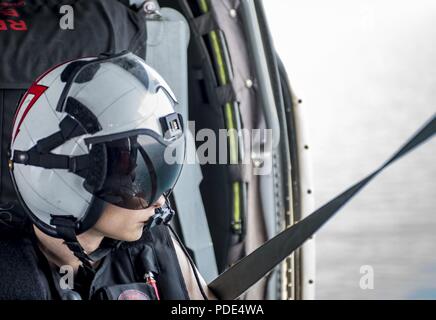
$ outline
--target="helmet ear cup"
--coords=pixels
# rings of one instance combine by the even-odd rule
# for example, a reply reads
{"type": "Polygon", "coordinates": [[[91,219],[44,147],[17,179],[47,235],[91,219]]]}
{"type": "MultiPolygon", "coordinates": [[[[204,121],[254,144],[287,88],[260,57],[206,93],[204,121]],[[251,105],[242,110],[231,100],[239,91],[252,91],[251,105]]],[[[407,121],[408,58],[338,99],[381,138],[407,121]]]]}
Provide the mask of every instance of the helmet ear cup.
{"type": "Polygon", "coordinates": [[[94,194],[102,188],[106,178],[107,174],[107,162],[108,164],[107,148],[105,143],[102,143],[93,145],[90,151],[89,156],[89,167],[85,181],[83,185],[86,190],[91,193],[94,194]]]}

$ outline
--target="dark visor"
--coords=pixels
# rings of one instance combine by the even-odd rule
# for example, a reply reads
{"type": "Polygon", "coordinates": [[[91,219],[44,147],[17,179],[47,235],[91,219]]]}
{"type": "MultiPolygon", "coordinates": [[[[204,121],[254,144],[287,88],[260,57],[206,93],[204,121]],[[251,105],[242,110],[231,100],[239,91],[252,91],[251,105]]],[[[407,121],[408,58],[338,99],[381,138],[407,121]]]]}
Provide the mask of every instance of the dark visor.
{"type": "Polygon", "coordinates": [[[95,195],[106,202],[128,209],[136,210],[147,208],[156,202],[160,196],[171,191],[176,183],[182,169],[185,153],[185,142],[184,134],[170,141],[164,139],[151,130],[144,129],[103,137],[90,138],[85,141],[92,146],[99,143],[104,143],[107,151],[107,174],[103,186],[95,195]]]}

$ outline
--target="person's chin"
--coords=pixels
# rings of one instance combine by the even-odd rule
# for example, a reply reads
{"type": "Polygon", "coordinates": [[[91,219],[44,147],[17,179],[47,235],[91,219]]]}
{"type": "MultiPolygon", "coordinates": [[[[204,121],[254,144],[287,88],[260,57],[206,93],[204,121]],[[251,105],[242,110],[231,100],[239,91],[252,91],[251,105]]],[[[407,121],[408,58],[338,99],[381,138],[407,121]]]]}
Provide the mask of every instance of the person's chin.
{"type": "Polygon", "coordinates": [[[143,233],[143,229],[144,227],[142,224],[140,227],[136,228],[136,229],[131,231],[130,233],[125,235],[125,237],[124,241],[131,242],[133,242],[138,240],[142,237],[143,233]]]}
{"type": "Polygon", "coordinates": [[[142,237],[144,230],[145,223],[136,223],[138,224],[134,224],[130,225],[130,228],[125,228],[121,233],[119,229],[117,232],[106,234],[106,236],[115,240],[129,242],[133,242],[138,240],[142,237]]]}

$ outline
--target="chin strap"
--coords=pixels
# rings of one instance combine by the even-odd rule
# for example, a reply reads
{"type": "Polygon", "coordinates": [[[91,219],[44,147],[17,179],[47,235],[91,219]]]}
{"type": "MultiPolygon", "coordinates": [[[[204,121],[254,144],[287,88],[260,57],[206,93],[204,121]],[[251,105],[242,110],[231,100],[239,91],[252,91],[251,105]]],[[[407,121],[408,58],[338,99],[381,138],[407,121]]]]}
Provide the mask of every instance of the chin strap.
{"type": "Polygon", "coordinates": [[[80,261],[81,261],[85,271],[94,273],[94,271],[91,264],[92,260],[91,259],[83,248],[78,241],[76,234],[77,219],[72,216],[52,216],[51,224],[56,226],[56,230],[58,234],[64,241],[67,246],[80,261]]]}
{"type": "Polygon", "coordinates": [[[73,253],[82,263],[83,267],[87,274],[94,274],[95,272],[94,268],[92,267],[92,263],[101,259],[111,252],[113,249],[118,247],[121,243],[121,241],[118,241],[107,238],[104,239],[98,249],[93,252],[89,254],[85,251],[78,241],[76,231],[77,219],[72,216],[52,216],[51,224],[55,226],[58,234],[64,241],[67,246],[73,253]]]}

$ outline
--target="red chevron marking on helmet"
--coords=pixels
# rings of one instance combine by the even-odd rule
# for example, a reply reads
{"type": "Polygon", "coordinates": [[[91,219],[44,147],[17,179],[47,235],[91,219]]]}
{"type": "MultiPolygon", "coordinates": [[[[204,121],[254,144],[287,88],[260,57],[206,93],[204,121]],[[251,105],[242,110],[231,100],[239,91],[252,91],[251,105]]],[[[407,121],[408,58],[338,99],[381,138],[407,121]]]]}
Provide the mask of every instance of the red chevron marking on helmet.
{"type": "Polygon", "coordinates": [[[29,89],[24,96],[18,108],[13,122],[15,126],[15,121],[18,114],[22,106],[26,100],[29,95],[33,95],[32,99],[27,106],[19,122],[16,130],[13,136],[13,140],[14,142],[20,130],[22,123],[30,110],[36,102],[41,96],[48,88],[48,87],[36,84],[35,82],[29,89]]]}
{"type": "MultiPolygon", "coordinates": [[[[57,68],[76,60],[77,59],[72,59],[67,61],[66,61],[56,65],[47,70],[36,79],[32,85],[32,87],[35,86],[42,86],[37,84],[37,83],[41,81],[44,77],[57,68]]],[[[15,126],[16,119],[23,104],[29,93],[30,92],[26,92],[26,94],[21,101],[21,102],[14,116],[13,122],[13,126],[15,126]]]]}
{"type": "MultiPolygon", "coordinates": [[[[37,83],[41,81],[44,77],[57,68],[76,60],[78,59],[71,59],[69,60],[61,63],[54,66],[47,70],[36,79],[33,84],[31,88],[35,86],[38,87],[45,87],[37,84],[37,83]]],[[[16,119],[20,111],[22,106],[28,95],[28,94],[32,94],[29,89],[29,90],[25,95],[21,101],[21,102],[14,116],[13,123],[13,128],[15,125],[16,119]]],[[[19,128],[18,128],[14,136],[13,142],[14,141],[19,132],[19,128]]],[[[94,56],[90,56],[88,57],[84,57],[81,59],[93,58],[97,58],[94,56]]],[[[19,125],[20,127],[23,120],[25,115],[24,115],[21,120],[19,125]]],[[[39,95],[33,103],[34,104],[38,98],[41,96],[39,95]]],[[[28,111],[29,110],[26,110],[26,115],[28,111]]],[[[43,91],[44,92],[47,88],[43,91]]]]}

